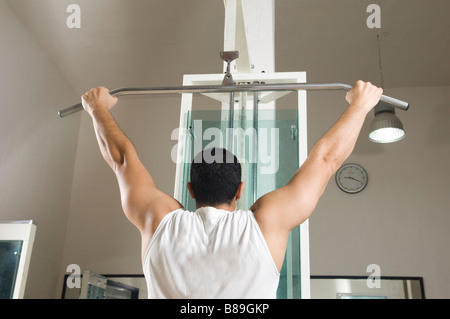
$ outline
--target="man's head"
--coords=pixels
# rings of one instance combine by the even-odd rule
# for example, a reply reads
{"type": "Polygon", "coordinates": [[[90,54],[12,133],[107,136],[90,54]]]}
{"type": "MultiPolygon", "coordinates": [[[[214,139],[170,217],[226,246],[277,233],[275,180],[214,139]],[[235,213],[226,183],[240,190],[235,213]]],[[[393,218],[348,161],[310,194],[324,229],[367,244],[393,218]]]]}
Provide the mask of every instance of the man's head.
{"type": "Polygon", "coordinates": [[[214,206],[222,204],[232,204],[233,200],[240,198],[241,188],[241,166],[237,158],[230,152],[221,148],[207,149],[199,153],[194,159],[191,165],[191,182],[187,185],[191,194],[195,199],[197,203],[210,206],[214,206]]]}

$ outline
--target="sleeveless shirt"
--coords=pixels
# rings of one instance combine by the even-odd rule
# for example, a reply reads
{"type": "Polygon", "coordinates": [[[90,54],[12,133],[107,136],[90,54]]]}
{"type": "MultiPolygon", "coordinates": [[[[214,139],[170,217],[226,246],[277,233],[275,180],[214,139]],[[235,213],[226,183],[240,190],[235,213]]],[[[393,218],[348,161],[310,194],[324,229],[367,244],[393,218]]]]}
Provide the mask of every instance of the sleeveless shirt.
{"type": "Polygon", "coordinates": [[[237,211],[231,212],[210,207],[202,207],[193,212],[179,209],[167,214],[156,229],[145,254],[143,268],[148,288],[148,298],[203,299],[254,299],[275,298],[280,276],[261,231],[252,211],[237,211]]]}

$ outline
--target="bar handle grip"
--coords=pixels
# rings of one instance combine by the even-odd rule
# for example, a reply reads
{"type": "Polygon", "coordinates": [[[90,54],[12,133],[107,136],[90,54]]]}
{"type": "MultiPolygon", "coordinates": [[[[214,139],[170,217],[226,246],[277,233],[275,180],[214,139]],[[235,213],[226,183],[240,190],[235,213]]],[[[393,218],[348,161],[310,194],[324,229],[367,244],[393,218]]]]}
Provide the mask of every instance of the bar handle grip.
{"type": "Polygon", "coordinates": [[[58,115],[62,118],[63,118],[70,115],[74,114],[83,110],[84,109],[81,102],[72,106],[59,111],[58,110],[58,115]]]}
{"type": "MultiPolygon", "coordinates": [[[[379,98],[381,99],[379,100],[393,107],[406,111],[409,109],[409,103],[389,96],[383,95],[379,98]]],[[[352,86],[351,86],[347,84],[343,84],[339,83],[340,84],[334,84],[337,85],[335,86],[348,91],[352,89],[352,86]]],[[[332,84],[328,85],[327,83],[326,85],[331,87],[332,84]]]]}
{"type": "Polygon", "coordinates": [[[391,96],[382,95],[380,99],[381,101],[386,103],[392,106],[400,109],[406,111],[409,109],[409,103],[395,98],[389,97],[391,96]]]}
{"type": "MultiPolygon", "coordinates": [[[[64,109],[58,111],[58,115],[62,118],[74,114],[83,110],[84,109],[81,102],[79,103],[64,109]]],[[[129,90],[125,88],[120,88],[118,89],[112,90],[109,92],[112,96],[116,96],[118,97],[120,96],[122,92],[129,90]]]]}

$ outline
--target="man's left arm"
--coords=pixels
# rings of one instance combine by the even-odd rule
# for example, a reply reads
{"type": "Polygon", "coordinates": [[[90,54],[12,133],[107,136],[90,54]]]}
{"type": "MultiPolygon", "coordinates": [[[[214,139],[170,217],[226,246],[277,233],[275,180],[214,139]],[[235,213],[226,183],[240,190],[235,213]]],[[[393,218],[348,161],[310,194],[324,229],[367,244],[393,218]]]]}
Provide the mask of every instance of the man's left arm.
{"type": "Polygon", "coordinates": [[[358,81],[348,94],[346,98],[350,105],[328,132],[314,145],[308,157],[289,182],[284,186],[259,198],[251,208],[254,213],[277,266],[281,269],[284,257],[289,231],[302,223],[311,216],[331,177],[352,152],[367,114],[378,102],[383,91],[370,83],[358,81]]]}

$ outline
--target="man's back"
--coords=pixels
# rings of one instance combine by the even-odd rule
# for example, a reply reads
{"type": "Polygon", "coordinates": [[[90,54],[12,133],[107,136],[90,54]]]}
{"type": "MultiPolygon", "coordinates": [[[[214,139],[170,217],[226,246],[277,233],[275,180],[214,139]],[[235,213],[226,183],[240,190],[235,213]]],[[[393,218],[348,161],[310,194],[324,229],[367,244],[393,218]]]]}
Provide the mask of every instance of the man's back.
{"type": "Polygon", "coordinates": [[[202,207],[193,212],[180,209],[166,215],[159,225],[151,241],[144,259],[144,272],[146,276],[150,298],[275,298],[279,279],[279,274],[260,229],[251,211],[239,211],[231,212],[210,207],[202,207]]]}

